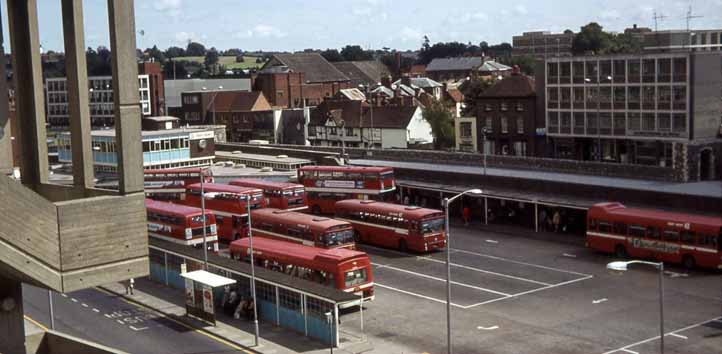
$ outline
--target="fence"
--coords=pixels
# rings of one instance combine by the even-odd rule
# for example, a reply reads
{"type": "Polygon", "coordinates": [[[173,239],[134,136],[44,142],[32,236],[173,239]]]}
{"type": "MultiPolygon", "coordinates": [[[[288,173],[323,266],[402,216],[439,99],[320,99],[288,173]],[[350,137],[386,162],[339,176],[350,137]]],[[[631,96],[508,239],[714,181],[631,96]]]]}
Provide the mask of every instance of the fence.
{"type": "MultiPolygon", "coordinates": [[[[339,345],[338,317],[339,305],[359,300],[353,294],[349,294],[313,283],[297,281],[284,275],[261,268],[256,268],[256,303],[259,320],[265,320],[328,344],[339,345]],[[332,313],[334,320],[329,323],[326,313],[332,313]]],[[[175,245],[168,242],[150,239],[150,278],[177,289],[184,289],[185,283],[181,275],[181,265],[186,263],[187,271],[203,269],[202,250],[175,245]]],[[[251,293],[250,265],[215,255],[210,253],[208,271],[236,280],[235,289],[240,296],[249,297],[251,293]]],[[[215,289],[216,308],[222,308],[220,303],[224,289],[215,289]]]]}

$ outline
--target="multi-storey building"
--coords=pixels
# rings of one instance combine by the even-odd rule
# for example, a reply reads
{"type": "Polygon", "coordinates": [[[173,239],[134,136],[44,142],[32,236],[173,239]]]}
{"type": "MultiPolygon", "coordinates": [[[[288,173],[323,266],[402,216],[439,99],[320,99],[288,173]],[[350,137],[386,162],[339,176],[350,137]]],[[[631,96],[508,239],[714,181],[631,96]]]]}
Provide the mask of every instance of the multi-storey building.
{"type": "Polygon", "coordinates": [[[513,43],[512,56],[515,57],[530,55],[536,58],[542,58],[564,56],[572,56],[572,44],[575,34],[569,30],[562,33],[553,33],[546,31],[536,31],[534,32],[525,32],[519,36],[513,36],[513,43]]]}
{"type": "MultiPolygon", "coordinates": [[[[91,125],[98,127],[109,127],[114,125],[114,108],[113,85],[112,76],[97,76],[88,78],[89,98],[91,125]]],[[[46,94],[47,120],[51,127],[63,129],[69,126],[68,96],[66,78],[47,78],[45,87],[46,94]]],[[[142,75],[138,75],[139,93],[141,108],[141,112],[143,116],[150,116],[152,113],[153,101],[158,99],[157,97],[151,98],[151,91],[149,75],[146,74],[142,75]]]]}
{"type": "Polygon", "coordinates": [[[661,52],[687,51],[697,52],[698,51],[718,51],[722,50],[722,29],[710,29],[706,30],[676,30],[656,31],[644,33],[643,38],[643,49],[646,51],[661,52]]]}
{"type": "Polygon", "coordinates": [[[670,166],[689,163],[690,179],[706,179],[714,177],[714,150],[719,148],[718,134],[721,120],[720,94],[722,86],[722,59],[720,53],[660,53],[637,55],[593,56],[547,59],[544,65],[537,65],[537,92],[545,107],[546,131],[557,157],[626,163],[670,166]],[[692,155],[693,148],[700,153],[692,155]]]}

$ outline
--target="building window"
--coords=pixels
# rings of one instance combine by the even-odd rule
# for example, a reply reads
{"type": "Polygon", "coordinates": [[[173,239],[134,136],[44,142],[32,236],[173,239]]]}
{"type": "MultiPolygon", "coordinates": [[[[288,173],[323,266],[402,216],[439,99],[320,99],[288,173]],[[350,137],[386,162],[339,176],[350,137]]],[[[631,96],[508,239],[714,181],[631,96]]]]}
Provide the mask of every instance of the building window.
{"type": "Polygon", "coordinates": [[[642,118],[642,130],[645,131],[655,131],[655,114],[653,113],[643,113],[642,118]]]}
{"type": "Polygon", "coordinates": [[[549,62],[551,63],[547,63],[547,83],[552,84],[557,84],[559,74],[558,63],[554,62],[549,62]]]}
{"type": "Polygon", "coordinates": [[[316,132],[316,126],[309,126],[308,129],[308,135],[311,137],[315,137],[317,133],[316,132]]]}
{"type": "Polygon", "coordinates": [[[561,112],[560,115],[560,131],[558,131],[562,134],[571,134],[571,113],[569,112],[561,112]]]}
{"type": "Polygon", "coordinates": [[[515,106],[516,111],[519,112],[524,111],[524,107],[523,103],[519,102],[517,102],[515,106]]]}
{"type": "Polygon", "coordinates": [[[613,127],[614,135],[625,135],[626,133],[626,122],[625,113],[620,113],[616,112],[614,113],[613,114],[613,127]]]}
{"type": "Polygon", "coordinates": [[[485,122],[485,126],[487,130],[489,133],[493,132],[493,119],[490,117],[486,117],[485,122]]]}
{"type": "Polygon", "coordinates": [[[488,104],[488,103],[484,105],[484,110],[488,112],[493,110],[493,108],[492,104],[488,104]]]}
{"type": "Polygon", "coordinates": [[[657,89],[657,110],[671,110],[671,88],[668,86],[659,86],[657,89]]]}
{"type": "Polygon", "coordinates": [[[518,141],[514,142],[514,154],[517,156],[526,156],[527,154],[527,142],[523,141],[518,141]]]}
{"type": "Polygon", "coordinates": [[[651,83],[655,82],[656,77],[656,73],[655,60],[653,59],[643,59],[642,62],[642,81],[646,83],[651,83]]]}
{"type": "Polygon", "coordinates": [[[687,124],[686,114],[682,113],[676,113],[674,114],[673,115],[673,123],[672,121],[673,126],[672,128],[674,132],[681,133],[682,133],[686,132],[687,124]]]}
{"type": "Polygon", "coordinates": [[[629,60],[628,63],[628,82],[633,83],[639,83],[641,79],[641,64],[639,60],[629,60]]]}
{"type": "Polygon", "coordinates": [[[613,71],[612,75],[613,77],[613,81],[616,83],[624,83],[626,80],[626,64],[625,60],[614,60],[613,63],[613,71]]]}
{"type": "Polygon", "coordinates": [[[560,108],[565,109],[569,109],[571,104],[571,88],[567,87],[560,87],[560,94],[561,92],[560,98],[561,96],[560,108]]]}
{"type": "Polygon", "coordinates": [[[653,86],[644,86],[642,89],[642,108],[648,110],[654,110],[655,108],[655,87],[653,86]]]}
{"type": "Polygon", "coordinates": [[[657,60],[657,82],[671,82],[671,59],[667,58],[661,58],[657,60]]]}
{"type": "Polygon", "coordinates": [[[659,113],[657,116],[657,126],[659,131],[664,131],[666,132],[671,131],[671,115],[668,113],[659,113]]]}
{"type": "Polygon", "coordinates": [[[586,123],[587,131],[587,135],[596,135],[598,132],[598,128],[597,113],[595,112],[587,112],[586,116],[587,120],[587,125],[586,123]]]}
{"type": "Polygon", "coordinates": [[[571,80],[571,73],[570,62],[562,62],[559,64],[560,68],[560,74],[559,83],[562,84],[569,84],[571,80]]]}
{"type": "Polygon", "coordinates": [[[516,121],[517,133],[520,134],[524,134],[524,118],[522,117],[518,117],[516,121]]]}
{"type": "Polygon", "coordinates": [[[554,134],[559,132],[558,112],[555,112],[551,111],[553,112],[548,112],[548,120],[547,127],[549,131],[549,133],[553,133],[554,134]]]}
{"type": "Polygon", "coordinates": [[[503,101],[500,105],[500,110],[503,111],[508,111],[508,103],[504,102],[503,101]]]}
{"type": "Polygon", "coordinates": [[[573,82],[579,84],[585,83],[584,79],[585,77],[584,62],[580,61],[576,61],[572,63],[572,68],[573,82]]]}
{"type": "Polygon", "coordinates": [[[500,119],[501,129],[501,133],[505,134],[508,133],[508,119],[506,116],[502,116],[500,119]]]}
{"type": "Polygon", "coordinates": [[[674,82],[686,82],[687,78],[687,58],[674,58],[672,65],[672,74],[674,82]]]}
{"type": "MultiPolygon", "coordinates": [[[[198,104],[199,100],[198,95],[185,95],[183,98],[183,103],[186,104],[198,104]]],[[[145,93],[145,91],[142,92],[145,93]]]]}
{"type": "Polygon", "coordinates": [[[686,99],[687,101],[686,92],[686,86],[673,86],[672,90],[673,108],[675,110],[686,110],[686,99]]]}
{"type": "Polygon", "coordinates": [[[584,135],[585,129],[585,124],[584,119],[585,121],[584,113],[582,112],[574,112],[573,115],[573,124],[574,128],[573,129],[573,133],[577,135],[584,135]]]}
{"type": "Polygon", "coordinates": [[[465,138],[470,138],[472,135],[472,123],[470,122],[461,122],[460,125],[460,137],[465,138]]]}
{"type": "Polygon", "coordinates": [[[629,110],[636,110],[640,109],[641,105],[641,88],[638,86],[629,86],[628,89],[628,99],[627,106],[629,110]]]}
{"type": "Polygon", "coordinates": [[[583,87],[574,87],[573,90],[573,108],[576,109],[583,109],[585,100],[584,89],[583,87]]]}
{"type": "Polygon", "coordinates": [[[559,95],[557,87],[550,87],[548,88],[547,89],[547,97],[548,103],[547,108],[558,108],[559,106],[559,95]]]}

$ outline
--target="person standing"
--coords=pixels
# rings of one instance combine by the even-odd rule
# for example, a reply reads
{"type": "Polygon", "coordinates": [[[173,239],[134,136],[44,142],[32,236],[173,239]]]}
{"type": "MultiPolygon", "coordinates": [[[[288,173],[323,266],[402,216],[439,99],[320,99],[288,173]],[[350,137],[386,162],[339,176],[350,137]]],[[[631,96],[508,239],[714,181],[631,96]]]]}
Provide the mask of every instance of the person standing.
{"type": "Polygon", "coordinates": [[[462,211],[464,223],[466,227],[467,226],[469,225],[470,217],[470,209],[468,206],[464,206],[462,211]]]}
{"type": "Polygon", "coordinates": [[[547,217],[546,209],[543,207],[542,207],[539,213],[539,218],[538,223],[539,221],[539,226],[538,226],[541,231],[548,231],[546,230],[547,220],[548,215],[547,217]]]}
{"type": "Polygon", "coordinates": [[[554,232],[559,232],[559,228],[561,220],[561,216],[558,210],[557,209],[553,215],[552,221],[554,228],[554,232]]]}

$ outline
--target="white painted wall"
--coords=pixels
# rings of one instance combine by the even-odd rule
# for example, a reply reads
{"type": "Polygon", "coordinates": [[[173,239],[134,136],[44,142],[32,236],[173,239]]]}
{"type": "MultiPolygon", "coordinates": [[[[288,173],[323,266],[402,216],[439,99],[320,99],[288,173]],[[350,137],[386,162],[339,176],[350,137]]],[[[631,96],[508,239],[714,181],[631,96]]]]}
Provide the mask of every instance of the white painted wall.
{"type": "Polygon", "coordinates": [[[429,143],[433,142],[433,138],[432,131],[430,124],[423,118],[423,110],[418,106],[415,112],[407,127],[406,132],[406,139],[408,143],[429,143]]]}
{"type": "Polygon", "coordinates": [[[407,148],[408,146],[406,138],[407,138],[407,132],[403,129],[393,129],[385,128],[381,130],[381,142],[382,148],[407,148]]]}

